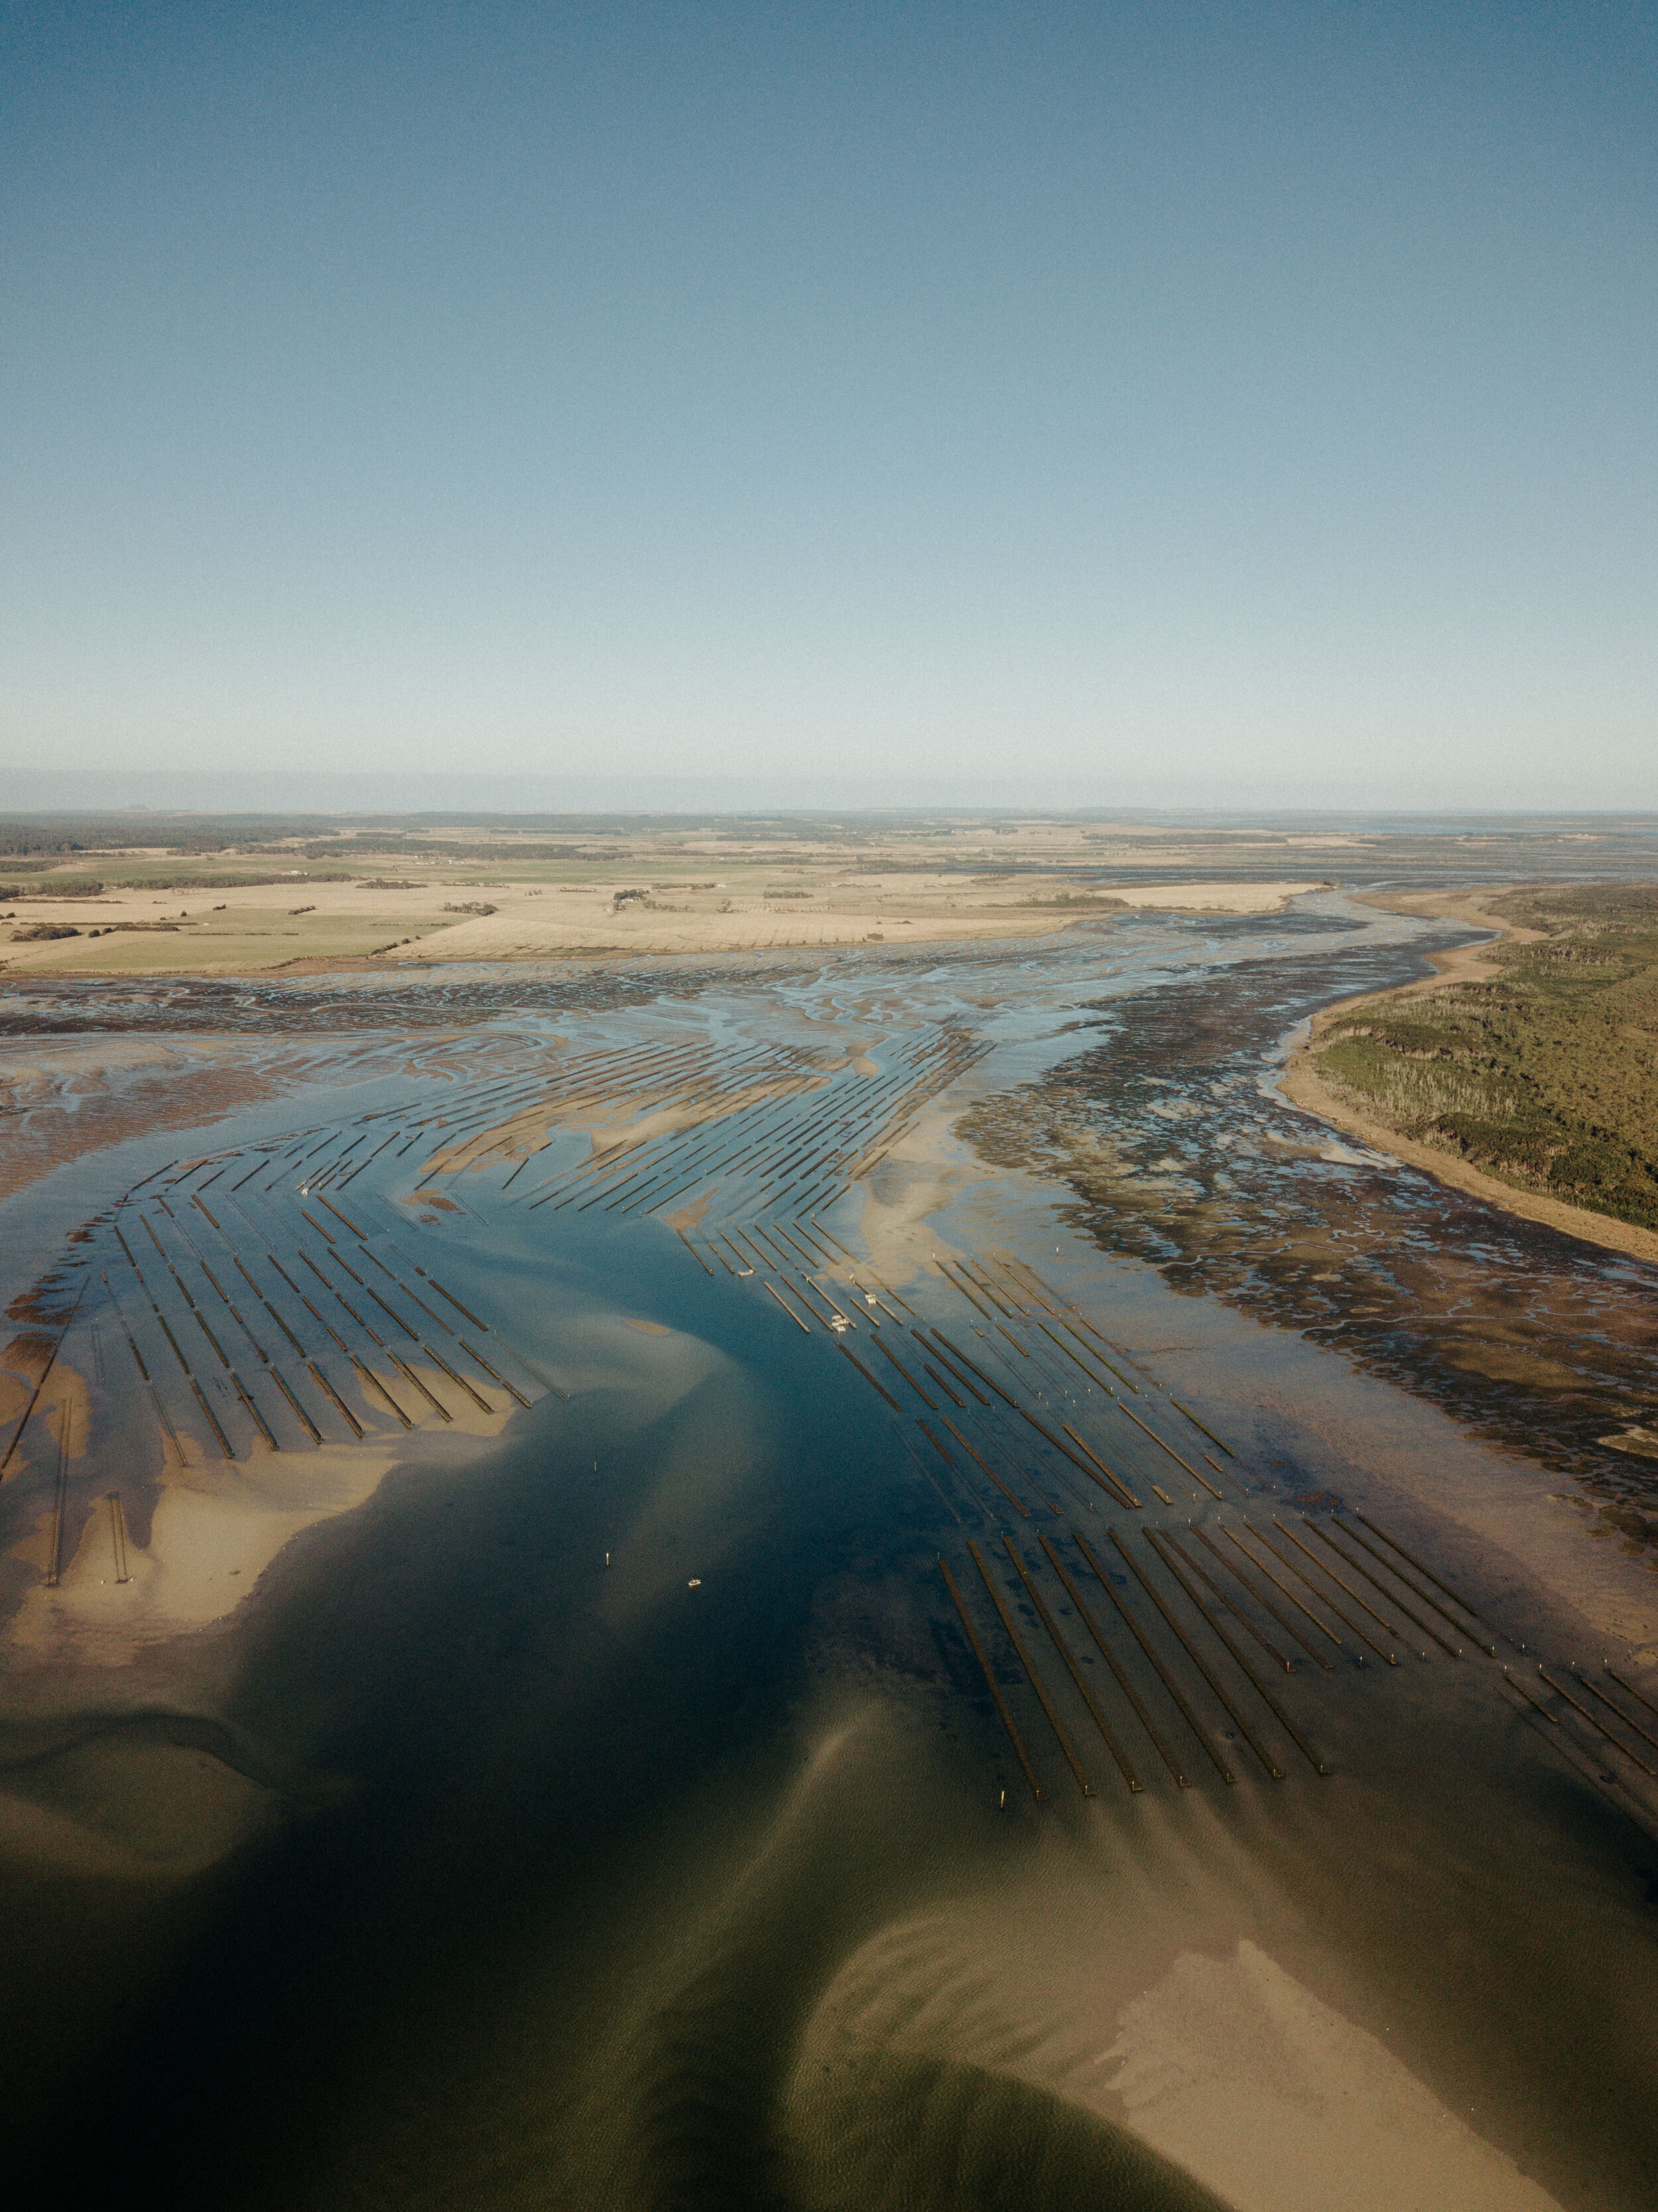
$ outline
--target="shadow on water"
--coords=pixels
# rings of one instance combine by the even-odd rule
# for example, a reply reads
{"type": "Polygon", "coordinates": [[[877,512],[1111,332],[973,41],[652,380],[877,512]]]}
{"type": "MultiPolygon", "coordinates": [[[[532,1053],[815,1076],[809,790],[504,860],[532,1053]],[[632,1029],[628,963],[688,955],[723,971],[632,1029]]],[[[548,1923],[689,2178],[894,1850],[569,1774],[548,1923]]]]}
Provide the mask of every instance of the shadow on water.
{"type": "MultiPolygon", "coordinates": [[[[525,1966],[524,1929],[534,1920],[556,1955],[598,1912],[618,1942],[632,1907],[612,1893],[614,1855],[651,1864],[641,1842],[688,1791],[763,1796],[786,1765],[785,1720],[803,1685],[804,1632],[817,1578],[860,1557],[878,1521],[880,1549],[916,1544],[902,1490],[895,1512],[878,1431],[855,1400],[837,1420],[801,1418],[784,1346],[766,1379],[717,1348],[673,1337],[640,1340],[642,1373],[567,1407],[549,1398],[482,1462],[412,1462],[356,1512],[307,1532],[257,1608],[228,1706],[229,1735],[269,1773],[329,1777],[334,1789],[221,1875],[198,1928],[106,2063],[87,2124],[49,2128],[58,2202],[80,2202],[110,2160],[168,2174],[171,2202],[206,2205],[329,2201],[327,2173],[363,2121],[348,2086],[361,2053],[418,2033],[435,2004],[485,2021],[525,1966]],[[652,1398],[650,1367],[689,1368],[652,1398]]],[[[674,2115],[689,2108],[658,2078],[634,2113],[675,2179],[664,2201],[680,2201],[690,2166],[674,2115]]],[[[750,2065],[733,2060],[722,2100],[720,2172],[739,2174],[750,2065]]],[[[798,1988],[801,1942],[834,1944],[836,1915],[797,1909],[787,1978],[798,1988]]],[[[744,2046],[765,2005],[748,1991],[726,2039],[744,2046]]],[[[417,2139],[446,2133],[440,2091],[410,2123],[417,2139]]],[[[645,2071],[668,2064],[679,2038],[664,2016],[645,2071]]],[[[374,2130],[376,2160],[398,2155],[374,2130]]]]}
{"type": "MultiPolygon", "coordinates": [[[[289,1833],[228,1881],[216,1913],[118,2069],[156,2155],[197,2180],[201,2202],[216,2202],[227,2157],[245,2166],[250,2129],[265,2148],[307,2136],[330,2108],[339,2047],[495,1940],[530,1890],[574,1879],[620,1832],[712,1764],[736,1757],[776,1723],[795,1679],[806,1589],[789,1547],[772,1544],[762,1574],[756,1554],[770,1516],[756,1514],[748,1543],[726,1553],[724,1587],[692,1593],[683,1573],[619,1622],[602,1564],[618,1522],[645,1510],[677,1457],[749,1449],[753,1480],[763,1474],[751,1379],[723,1364],[661,1419],[621,1437],[599,1409],[576,1419],[550,1400],[491,1460],[458,1468],[416,1466],[392,1479],[361,1511],[310,1532],[252,1632],[228,1706],[233,1722],[276,1753],[349,1783],[347,1802],[289,1833]],[[255,2116],[266,2096],[288,2111],[277,2128],[255,2116]],[[178,2081],[197,2085],[181,2106],[178,2081]]],[[[131,2148],[131,2105],[120,2135],[131,2148]]]]}
{"type": "Polygon", "coordinates": [[[125,2036],[49,2126],[47,2203],[81,2203],[112,2169],[161,2175],[178,2207],[502,2204],[899,2206],[1108,2203],[1152,2211],[1217,2203],[1121,2130],[1030,2084],[935,2057],[896,2057],[804,2101],[791,2078],[802,2023],[846,1954],[889,1917],[1024,1848],[1005,1823],[938,1817],[961,1795],[950,1746],[892,1700],[812,1691],[803,1668],[813,1591],[839,1571],[927,1549],[933,1501],[918,1483],[895,1486],[883,1435],[853,1389],[817,1387],[809,1415],[783,1339],[764,1378],[717,1348],[665,1412],[632,1419],[627,1390],[539,1408],[482,1463],[410,1463],[357,1512],[308,1532],[258,1608],[228,1712],[233,1739],[269,1773],[326,1777],[333,1786],[221,1875],[195,1928],[125,2036]],[[641,1580],[601,1565],[605,1548],[708,1550],[714,1513],[725,1549],[701,1589],[649,1563],[641,1580]],[[683,1512],[685,1469],[706,1503],[683,1512]]]}

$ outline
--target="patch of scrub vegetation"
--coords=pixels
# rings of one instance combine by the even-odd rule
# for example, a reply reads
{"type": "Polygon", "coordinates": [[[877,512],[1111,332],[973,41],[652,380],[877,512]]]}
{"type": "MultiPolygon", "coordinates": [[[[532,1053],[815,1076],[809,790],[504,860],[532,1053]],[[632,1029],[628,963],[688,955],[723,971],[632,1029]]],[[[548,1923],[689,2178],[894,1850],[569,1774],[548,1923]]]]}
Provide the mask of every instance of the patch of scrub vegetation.
{"type": "MultiPolygon", "coordinates": [[[[112,887],[157,890],[210,890],[228,887],[256,887],[298,883],[343,882],[351,880],[350,871],[306,868],[272,872],[256,872],[220,869],[180,872],[174,870],[134,866],[112,872],[105,879],[112,887]]],[[[55,887],[50,879],[40,886],[38,895],[46,896],[55,887]]]]}
{"type": "Polygon", "coordinates": [[[1658,887],[1614,884],[1528,890],[1498,901],[1492,910],[1526,933],[1496,948],[1494,976],[1334,1015],[1321,1025],[1312,1060],[1321,1080],[1354,1104],[1418,1141],[1446,1152],[1510,1184],[1644,1227],[1658,1229],[1658,887]]]}
{"type": "Polygon", "coordinates": [[[44,877],[27,884],[9,884],[0,889],[0,898],[10,901],[23,899],[65,899],[97,897],[105,890],[102,879],[80,875],[44,877]]]}

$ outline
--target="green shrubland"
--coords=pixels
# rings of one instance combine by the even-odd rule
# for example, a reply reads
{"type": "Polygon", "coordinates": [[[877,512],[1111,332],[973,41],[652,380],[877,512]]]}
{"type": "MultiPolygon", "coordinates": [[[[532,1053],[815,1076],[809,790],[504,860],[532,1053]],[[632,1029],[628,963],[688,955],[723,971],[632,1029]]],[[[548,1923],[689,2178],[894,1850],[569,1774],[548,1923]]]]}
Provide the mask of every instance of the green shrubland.
{"type": "Polygon", "coordinates": [[[1658,1228],[1658,886],[1604,884],[1529,890],[1498,901],[1494,910],[1537,937],[1508,940],[1497,951],[1495,976],[1411,997],[1391,1012],[1384,1000],[1334,1018],[1323,1030],[1314,1059],[1323,1079],[1413,1139],[1455,1154],[1509,1183],[1648,1227],[1658,1228]]]}

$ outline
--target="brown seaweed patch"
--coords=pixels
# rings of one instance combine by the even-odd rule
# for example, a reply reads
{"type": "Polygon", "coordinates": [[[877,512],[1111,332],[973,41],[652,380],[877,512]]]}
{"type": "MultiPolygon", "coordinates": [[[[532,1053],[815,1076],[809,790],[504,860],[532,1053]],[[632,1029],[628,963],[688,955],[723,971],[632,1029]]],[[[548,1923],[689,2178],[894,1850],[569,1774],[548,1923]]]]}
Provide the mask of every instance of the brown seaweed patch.
{"type": "Polygon", "coordinates": [[[29,1332],[15,1336],[0,1354],[0,1364],[9,1376],[26,1378],[27,1394],[32,1395],[55,1353],[57,1340],[52,1336],[29,1332]]]}
{"type": "Polygon", "coordinates": [[[1658,1342],[1650,1271],[1438,1183],[1384,1157],[1309,1141],[1307,1117],[1262,1089],[1260,1075],[1289,1020],[1363,976],[1357,963],[1322,956],[1294,978],[1281,963],[1245,963],[1221,975],[1161,988],[1112,1005],[1110,1041],[1037,1081],[975,1103],[955,1129],[990,1164],[1061,1179],[1074,1196],[1069,1217],[1104,1247],[1153,1265],[1173,1289],[1222,1301],[1311,1339],[1431,1401],[1507,1447],[1575,1476],[1601,1504],[1637,1516],[1622,1534],[1645,1547],[1654,1525],[1642,1510],[1658,1498],[1658,1432],[1631,1419],[1631,1408],[1658,1400],[1658,1342]]]}

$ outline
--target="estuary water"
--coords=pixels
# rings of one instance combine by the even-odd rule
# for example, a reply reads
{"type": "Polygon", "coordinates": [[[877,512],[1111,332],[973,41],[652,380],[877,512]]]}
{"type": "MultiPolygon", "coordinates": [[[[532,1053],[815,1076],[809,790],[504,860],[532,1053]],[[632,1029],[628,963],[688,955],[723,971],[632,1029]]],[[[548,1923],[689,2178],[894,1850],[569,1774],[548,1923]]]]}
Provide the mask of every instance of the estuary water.
{"type": "Polygon", "coordinates": [[[636,970],[405,969],[393,981],[9,988],[0,1016],[33,1087],[19,1141],[64,1160],[0,1208],[13,1333],[4,1368],[3,1890],[12,2148],[53,2203],[137,2172],[182,2207],[855,2206],[1625,2207],[1658,2202],[1653,2104],[1658,1650],[1638,1416],[1654,1386],[1650,1272],[1442,1190],[1284,1107],[1272,1086],[1285,1037],[1333,998],[1409,979],[1453,935],[1323,894],[1276,918],[1112,920],[1039,942],[636,970]],[[172,1054],[173,1101],[142,1129],[159,1079],[133,1043],[172,1054]]]}

